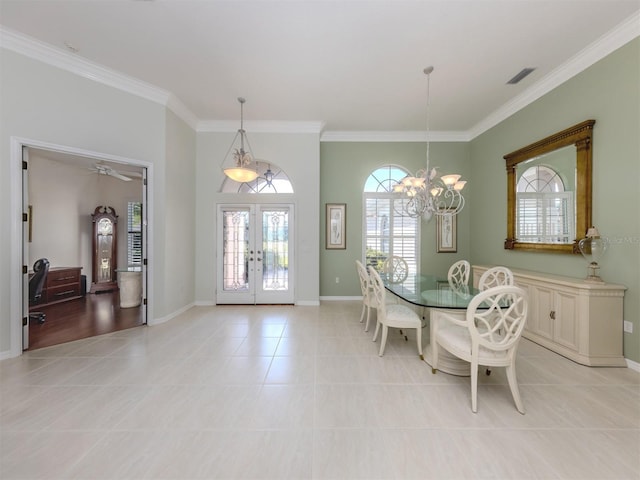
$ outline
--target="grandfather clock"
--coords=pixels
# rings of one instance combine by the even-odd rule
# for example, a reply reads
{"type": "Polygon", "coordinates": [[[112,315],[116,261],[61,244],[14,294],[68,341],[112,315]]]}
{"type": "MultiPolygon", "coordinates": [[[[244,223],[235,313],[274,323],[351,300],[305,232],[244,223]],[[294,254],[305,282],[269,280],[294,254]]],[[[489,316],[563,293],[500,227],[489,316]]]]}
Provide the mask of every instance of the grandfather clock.
{"type": "Polygon", "coordinates": [[[112,291],[117,289],[117,279],[116,275],[117,259],[117,216],[115,211],[112,207],[106,206],[98,206],[92,215],[93,231],[93,246],[92,279],[91,293],[96,293],[112,291]]]}

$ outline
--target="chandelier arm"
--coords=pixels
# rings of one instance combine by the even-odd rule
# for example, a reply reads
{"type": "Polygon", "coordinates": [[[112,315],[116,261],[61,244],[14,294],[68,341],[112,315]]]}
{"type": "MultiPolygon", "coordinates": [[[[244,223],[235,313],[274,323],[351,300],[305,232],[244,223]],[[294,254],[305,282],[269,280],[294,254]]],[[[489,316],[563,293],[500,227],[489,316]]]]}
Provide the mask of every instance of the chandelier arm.
{"type": "Polygon", "coordinates": [[[247,137],[243,135],[245,141],[247,145],[247,149],[246,152],[249,153],[252,160],[256,160],[253,158],[253,154],[252,150],[248,137],[247,137]]]}
{"type": "Polygon", "coordinates": [[[231,143],[229,148],[226,153],[223,157],[223,160],[221,166],[224,171],[224,164],[232,149],[235,144],[237,138],[240,133],[240,130],[238,130],[235,135],[233,140],[231,143]]]}

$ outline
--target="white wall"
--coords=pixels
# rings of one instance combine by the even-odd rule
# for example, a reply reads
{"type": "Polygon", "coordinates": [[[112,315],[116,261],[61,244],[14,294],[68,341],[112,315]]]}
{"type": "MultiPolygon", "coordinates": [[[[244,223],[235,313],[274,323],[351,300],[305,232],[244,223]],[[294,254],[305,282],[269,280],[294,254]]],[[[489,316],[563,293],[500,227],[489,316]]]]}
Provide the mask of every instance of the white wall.
{"type": "MultiPolygon", "coordinates": [[[[0,157],[0,220],[5,234],[0,235],[0,358],[20,354],[20,329],[22,288],[20,280],[22,262],[19,257],[22,240],[21,204],[14,199],[20,198],[21,184],[15,173],[20,171],[19,160],[11,157],[12,138],[27,139],[133,159],[154,167],[150,170],[162,170],[165,158],[166,108],[162,105],[39,62],[5,49],[0,49],[0,157]]],[[[155,297],[151,296],[149,314],[168,315],[167,311],[155,308],[155,297]]],[[[166,183],[160,183],[156,191],[151,192],[154,198],[162,200],[166,183]]],[[[156,264],[158,271],[163,272],[164,255],[161,251],[156,264]]],[[[171,282],[180,283],[182,279],[172,276],[171,282]]],[[[155,269],[150,272],[156,279],[155,269]]]]}
{"type": "Polygon", "coordinates": [[[164,312],[171,313],[192,305],[194,301],[194,266],[196,262],[195,251],[196,220],[195,203],[195,153],[196,137],[195,132],[191,129],[171,111],[167,111],[166,146],[166,169],[164,195],[160,200],[162,207],[155,203],[156,211],[155,217],[158,232],[162,231],[162,241],[165,245],[163,262],[158,262],[163,268],[162,278],[164,282],[161,290],[159,285],[156,292],[164,292],[157,302],[162,302],[164,312]]]}
{"type": "Polygon", "coordinates": [[[272,161],[286,172],[293,185],[294,194],[269,195],[244,195],[219,193],[223,181],[222,162],[235,134],[231,133],[208,133],[200,132],[197,141],[196,188],[197,192],[196,285],[196,301],[203,304],[214,303],[216,287],[216,219],[217,205],[221,203],[293,203],[295,207],[295,260],[296,290],[295,295],[297,304],[317,304],[319,299],[319,133],[247,133],[254,155],[262,161],[272,161]]]}

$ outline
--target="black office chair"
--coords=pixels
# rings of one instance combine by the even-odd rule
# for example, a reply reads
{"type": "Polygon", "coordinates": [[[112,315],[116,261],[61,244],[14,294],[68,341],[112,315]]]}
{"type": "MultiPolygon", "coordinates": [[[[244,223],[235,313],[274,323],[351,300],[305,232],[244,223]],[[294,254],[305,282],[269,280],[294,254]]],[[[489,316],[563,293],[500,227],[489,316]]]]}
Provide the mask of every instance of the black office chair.
{"type": "MultiPolygon", "coordinates": [[[[34,273],[29,282],[29,305],[34,304],[39,301],[42,295],[42,291],[44,287],[50,264],[47,258],[41,258],[34,263],[33,269],[34,273]]],[[[29,312],[29,321],[36,321],[41,324],[45,322],[46,316],[44,312],[29,312]]]]}

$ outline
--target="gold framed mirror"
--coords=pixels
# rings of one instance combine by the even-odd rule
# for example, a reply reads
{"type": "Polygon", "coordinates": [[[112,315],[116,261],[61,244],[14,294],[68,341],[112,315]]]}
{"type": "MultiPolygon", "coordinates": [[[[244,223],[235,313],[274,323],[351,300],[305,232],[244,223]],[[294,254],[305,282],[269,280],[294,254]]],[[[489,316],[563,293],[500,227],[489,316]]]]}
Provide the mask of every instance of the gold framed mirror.
{"type": "Polygon", "coordinates": [[[592,134],[595,120],[587,120],[504,156],[507,172],[507,236],[503,248],[510,250],[539,251],[563,253],[579,253],[578,242],[585,234],[592,221],[592,134]]]}

